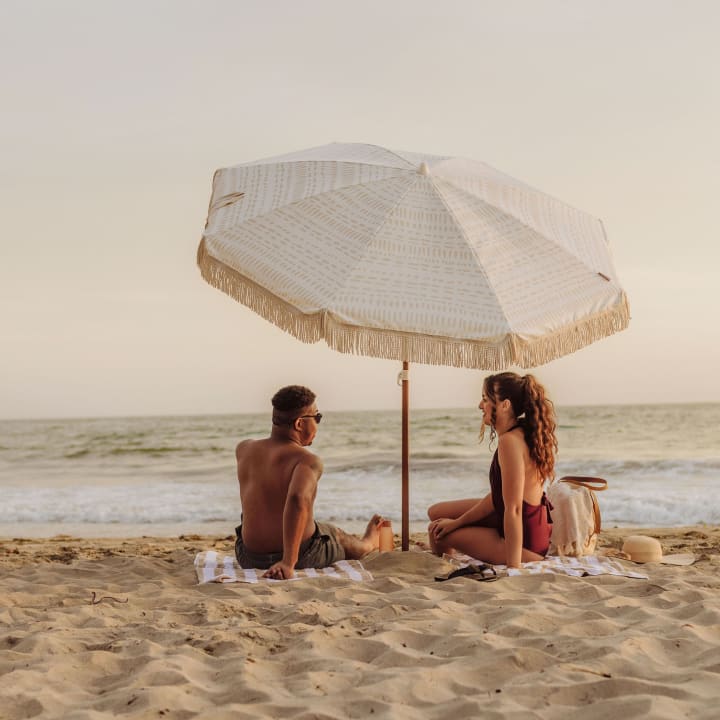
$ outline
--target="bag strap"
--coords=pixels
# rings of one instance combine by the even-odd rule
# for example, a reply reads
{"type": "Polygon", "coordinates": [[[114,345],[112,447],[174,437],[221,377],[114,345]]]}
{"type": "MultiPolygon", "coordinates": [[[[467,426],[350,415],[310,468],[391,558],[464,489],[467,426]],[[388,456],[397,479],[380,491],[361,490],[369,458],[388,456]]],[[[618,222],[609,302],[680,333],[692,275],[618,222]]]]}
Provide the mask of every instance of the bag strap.
{"type": "Polygon", "coordinates": [[[594,494],[595,491],[602,491],[607,489],[608,485],[607,481],[601,478],[581,476],[566,476],[560,479],[560,482],[565,482],[571,485],[587,488],[590,492],[593,507],[594,519],[595,520],[594,527],[595,533],[601,533],[601,518],[599,504],[594,494]]]}
{"type": "Polygon", "coordinates": [[[585,487],[590,490],[597,492],[606,490],[608,486],[607,480],[600,478],[585,476],[565,476],[560,478],[559,482],[565,482],[569,484],[581,487],[585,487]]]}

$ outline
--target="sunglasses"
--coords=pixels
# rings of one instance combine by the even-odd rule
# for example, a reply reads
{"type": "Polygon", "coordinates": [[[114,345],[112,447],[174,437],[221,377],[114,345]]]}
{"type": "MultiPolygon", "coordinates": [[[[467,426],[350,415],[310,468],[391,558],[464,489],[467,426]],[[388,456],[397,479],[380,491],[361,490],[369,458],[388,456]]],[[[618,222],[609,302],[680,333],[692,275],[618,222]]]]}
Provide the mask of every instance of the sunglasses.
{"type": "Polygon", "coordinates": [[[319,412],[315,414],[298,416],[299,417],[295,419],[312,418],[314,418],[315,422],[318,424],[320,423],[323,416],[322,413],[319,412]]]}

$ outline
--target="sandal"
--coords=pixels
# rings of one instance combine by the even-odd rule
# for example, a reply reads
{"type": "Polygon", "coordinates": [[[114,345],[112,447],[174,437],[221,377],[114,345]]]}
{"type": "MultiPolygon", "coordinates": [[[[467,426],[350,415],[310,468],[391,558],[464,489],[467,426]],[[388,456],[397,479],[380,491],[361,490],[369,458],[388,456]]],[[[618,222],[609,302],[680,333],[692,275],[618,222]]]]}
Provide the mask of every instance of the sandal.
{"type": "Polygon", "coordinates": [[[480,569],[480,572],[471,576],[470,579],[480,582],[492,582],[498,580],[499,578],[495,569],[493,566],[484,564],[480,569]]]}
{"type": "Polygon", "coordinates": [[[468,576],[477,581],[490,581],[497,580],[498,577],[494,567],[484,564],[469,564],[455,569],[443,575],[435,576],[435,581],[442,582],[453,579],[457,577],[468,576]]]}

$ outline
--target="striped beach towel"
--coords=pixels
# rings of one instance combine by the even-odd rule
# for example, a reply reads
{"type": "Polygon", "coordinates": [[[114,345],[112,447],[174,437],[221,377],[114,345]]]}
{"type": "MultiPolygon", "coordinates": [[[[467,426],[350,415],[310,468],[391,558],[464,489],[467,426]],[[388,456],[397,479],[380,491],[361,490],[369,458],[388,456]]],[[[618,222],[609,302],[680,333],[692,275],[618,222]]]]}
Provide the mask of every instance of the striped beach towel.
{"type": "MultiPolygon", "coordinates": [[[[275,583],[288,581],[261,577],[265,570],[257,569],[244,569],[240,567],[233,555],[223,555],[211,550],[197,553],[194,564],[199,584],[210,583],[231,583],[235,582],[254,583],[275,583]]],[[[372,574],[366,570],[358,560],[341,560],[328,567],[316,569],[312,568],[297,570],[291,581],[313,578],[327,577],[355,581],[369,581],[373,579],[372,574]]]]}
{"type": "MultiPolygon", "coordinates": [[[[578,577],[594,576],[606,574],[641,579],[648,579],[648,575],[636,572],[630,568],[620,560],[606,556],[592,555],[580,557],[554,556],[548,555],[544,560],[522,563],[521,568],[508,568],[504,565],[498,565],[494,566],[497,571],[508,576],[513,576],[539,574],[563,574],[578,577]]],[[[463,566],[476,561],[466,555],[456,555],[451,557],[446,555],[445,559],[459,566],[463,566]]]]}

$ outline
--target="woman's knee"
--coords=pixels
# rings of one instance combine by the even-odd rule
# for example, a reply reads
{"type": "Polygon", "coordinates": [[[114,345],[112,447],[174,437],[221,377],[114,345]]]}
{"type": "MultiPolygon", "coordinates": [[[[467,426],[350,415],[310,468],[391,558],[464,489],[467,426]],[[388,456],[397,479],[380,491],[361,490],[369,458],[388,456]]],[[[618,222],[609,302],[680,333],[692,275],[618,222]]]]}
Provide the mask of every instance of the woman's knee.
{"type": "Polygon", "coordinates": [[[427,511],[428,518],[432,521],[443,517],[442,513],[441,508],[445,503],[437,503],[430,506],[427,511]]]}

